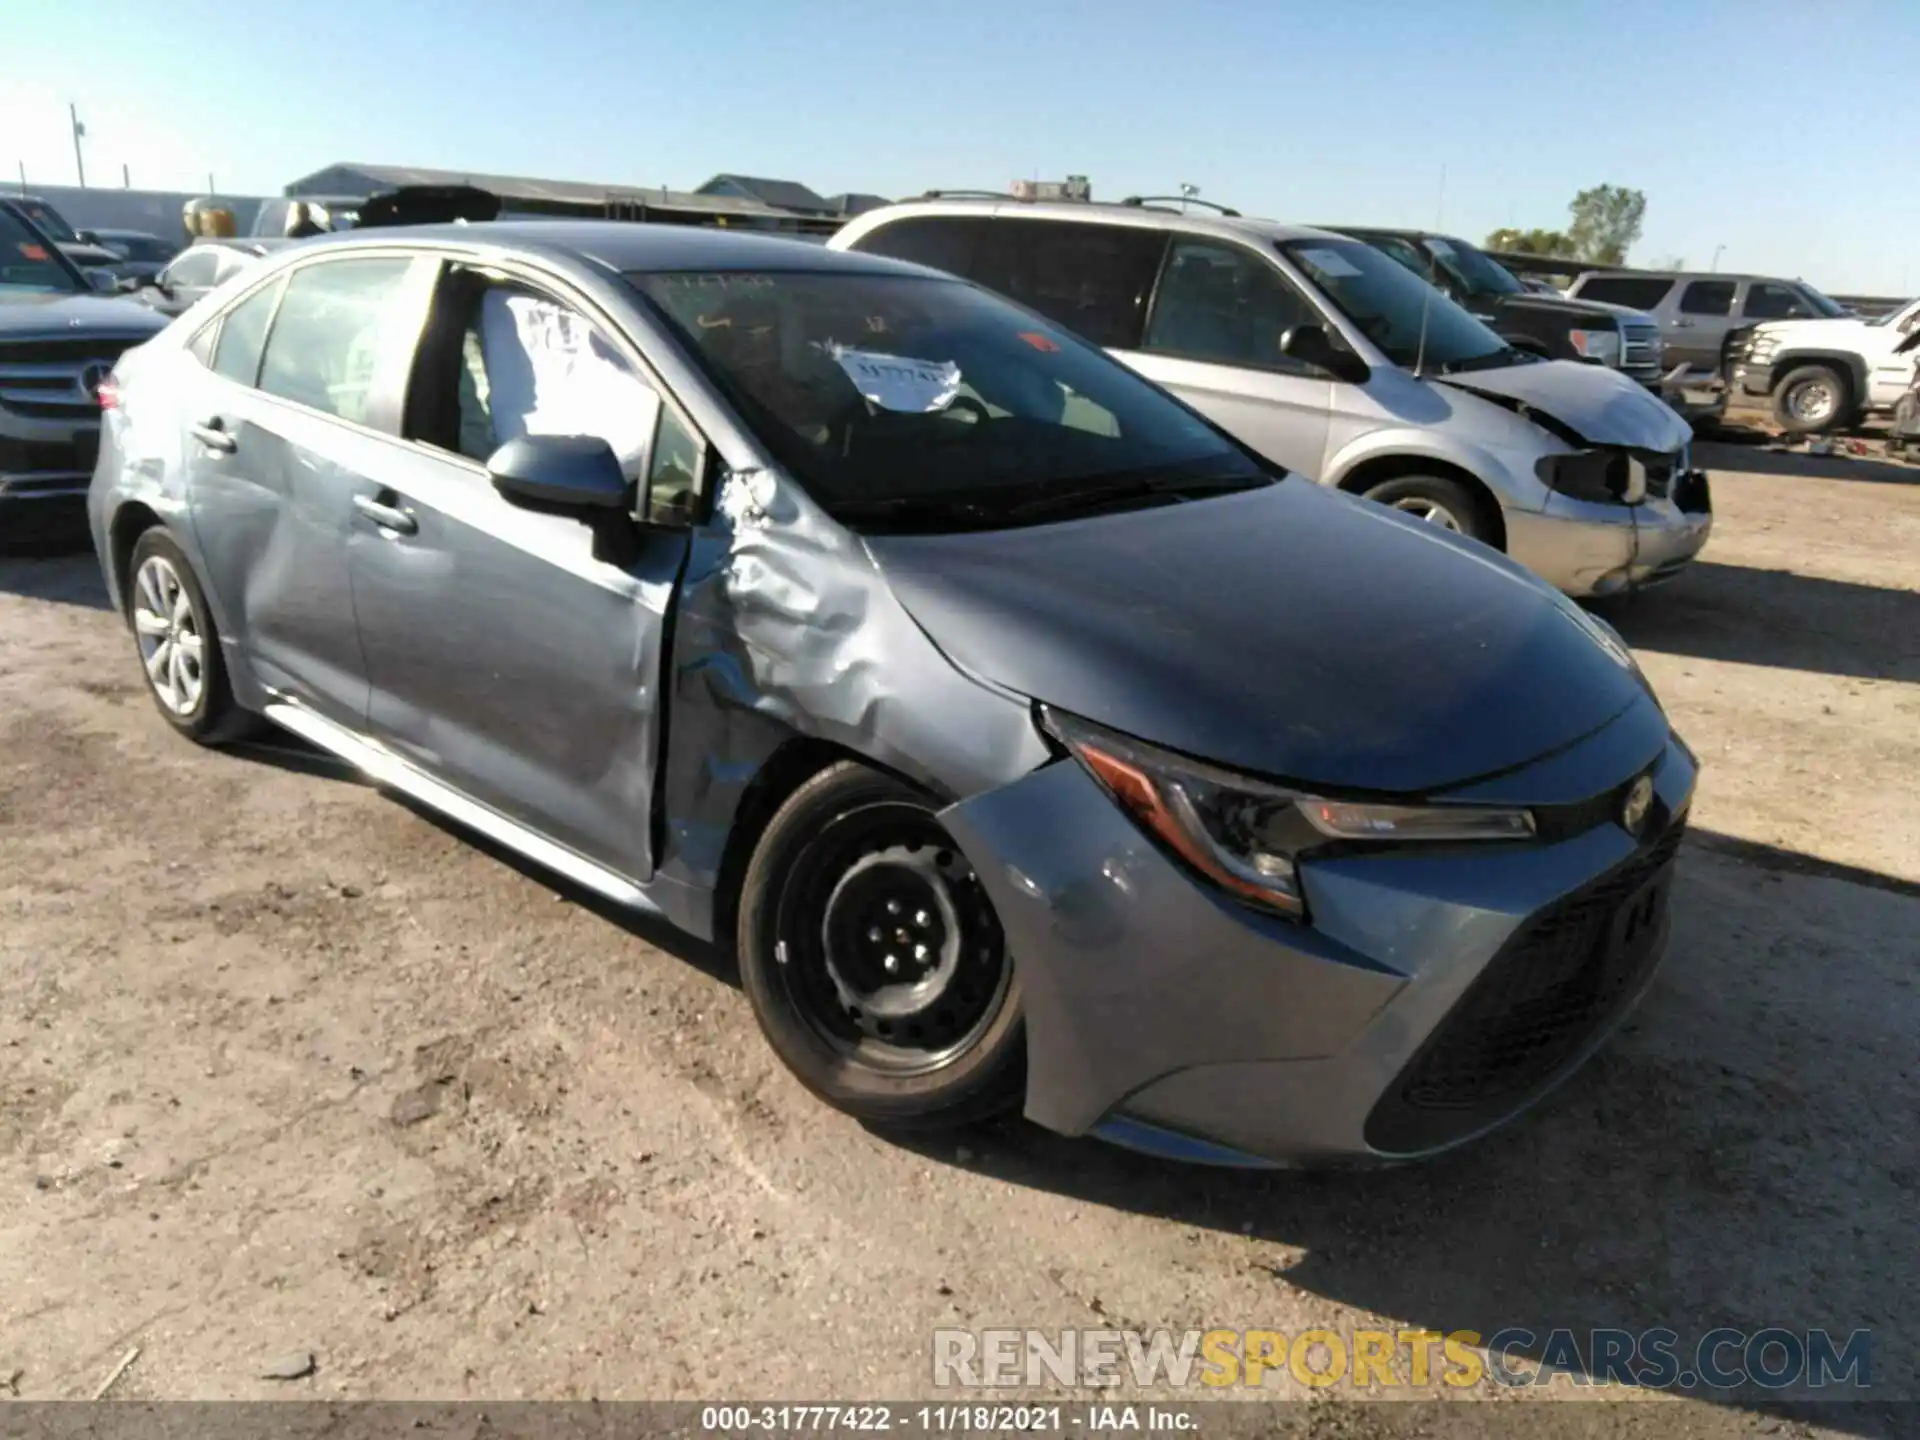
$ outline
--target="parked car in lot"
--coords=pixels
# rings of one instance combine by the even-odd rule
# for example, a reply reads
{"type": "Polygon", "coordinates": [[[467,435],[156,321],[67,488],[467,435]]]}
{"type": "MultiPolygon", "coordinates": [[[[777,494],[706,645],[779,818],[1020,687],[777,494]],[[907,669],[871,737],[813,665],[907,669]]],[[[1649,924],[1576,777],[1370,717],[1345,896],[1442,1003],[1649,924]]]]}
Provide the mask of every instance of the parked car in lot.
{"type": "Polygon", "coordinates": [[[1319,227],[1366,242],[1428,280],[1515,347],[1552,359],[1584,360],[1616,369],[1657,393],[1665,373],[1659,328],[1651,316],[1624,306],[1571,301],[1556,294],[1534,291],[1485,253],[1463,239],[1420,231],[1341,225],[1319,227]]]}
{"type": "Polygon", "coordinates": [[[164,323],[133,301],[103,296],[48,235],[38,229],[11,200],[0,196],[0,550],[14,551],[85,535],[83,500],[95,464],[100,412],[97,389],[122,351],[150,337],[164,323]]]}
{"type": "Polygon", "coordinates": [[[1729,359],[1729,340],[1737,332],[1766,320],[1845,316],[1845,309],[1804,282],[1716,272],[1648,271],[1588,271],[1577,276],[1567,291],[1571,298],[1632,306],[1653,316],[1661,330],[1669,362],[1685,363],[1693,369],[1723,374],[1729,359]]]}
{"type": "Polygon", "coordinates": [[[98,242],[93,232],[75,229],[56,208],[39,195],[23,194],[3,196],[12,205],[18,207],[35,227],[54,242],[66,257],[83,270],[100,269],[111,272],[121,257],[98,242]]]}
{"type": "Polygon", "coordinates": [[[121,229],[96,229],[89,232],[100,246],[113,252],[119,259],[110,268],[123,278],[144,282],[157,275],[180,250],[180,245],[147,232],[121,229]]]}
{"type": "Polygon", "coordinates": [[[422,803],[600,894],[734,944],[752,1007],[776,1052],[817,1094],[870,1122],[935,1125],[1019,1105],[1040,1124],[1194,1158],[1420,1155],[1464,1141],[1524,1108],[1586,1056],[1646,985],[1666,939],[1667,890],[1696,768],[1617,635],[1517,566],[1460,536],[1292,477],[1061,325],[925,268],[766,237],[674,226],[507,222],[331,237],[275,255],[211,308],[121,359],[90,508],[99,555],[161,715],[186,736],[215,742],[265,715],[422,803]]]}
{"type": "Polygon", "coordinates": [[[1670,407],[1615,371],[1521,353],[1398,261],[1352,238],[1233,215],[1203,216],[1139,205],[939,199],[869,211],[835,234],[829,246],[914,260],[973,279],[1098,342],[1282,466],[1499,548],[1574,596],[1610,594],[1658,583],[1680,573],[1706,542],[1712,519],[1706,477],[1691,466],[1691,431],[1670,407]]]}
{"type": "Polygon", "coordinates": [[[186,248],[154,277],[153,283],[137,291],[135,297],[162,315],[174,318],[264,256],[295,242],[271,239],[235,238],[202,240],[186,248]]]}
{"type": "Polygon", "coordinates": [[[1920,330],[1920,299],[1870,320],[1850,316],[1765,322],[1737,337],[1729,355],[1733,388],[1743,396],[1770,399],[1775,420],[1792,434],[1850,428],[1871,415],[1889,415],[1909,390],[1913,375],[1913,353],[1908,343],[1920,330]]]}

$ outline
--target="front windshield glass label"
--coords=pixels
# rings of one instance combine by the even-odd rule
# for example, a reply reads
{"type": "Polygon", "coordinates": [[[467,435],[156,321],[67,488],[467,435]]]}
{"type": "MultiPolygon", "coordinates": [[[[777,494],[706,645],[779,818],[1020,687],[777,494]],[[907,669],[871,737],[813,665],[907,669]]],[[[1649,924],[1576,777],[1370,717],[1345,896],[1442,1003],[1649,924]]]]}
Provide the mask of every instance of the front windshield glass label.
{"type": "Polygon", "coordinates": [[[1336,251],[1331,249],[1311,248],[1299,252],[1304,259],[1324,275],[1340,278],[1354,278],[1362,273],[1353,265],[1336,251]]]}
{"type": "Polygon", "coordinates": [[[885,410],[902,413],[931,413],[945,410],[956,398],[962,381],[959,365],[878,353],[829,342],[829,353],[863,398],[885,410]]]}

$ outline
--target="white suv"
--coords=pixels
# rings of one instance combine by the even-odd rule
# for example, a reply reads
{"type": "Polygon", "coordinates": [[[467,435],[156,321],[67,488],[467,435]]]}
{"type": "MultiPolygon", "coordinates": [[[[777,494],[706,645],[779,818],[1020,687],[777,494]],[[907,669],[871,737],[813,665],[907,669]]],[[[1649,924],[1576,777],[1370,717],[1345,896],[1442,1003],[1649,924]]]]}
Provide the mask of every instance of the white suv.
{"type": "Polygon", "coordinates": [[[1614,594],[1658,583],[1682,571],[1705,544],[1712,521],[1707,479],[1691,465],[1691,429],[1667,404],[1612,368],[1522,354],[1408,268],[1367,244],[1328,232],[1239,217],[1189,214],[1148,202],[1043,204],[1007,198],[929,198],[867,212],[834,235],[829,246],[920,262],[992,289],[1099,344],[1251,447],[1289,470],[1483,541],[1575,596],[1614,594]]]}

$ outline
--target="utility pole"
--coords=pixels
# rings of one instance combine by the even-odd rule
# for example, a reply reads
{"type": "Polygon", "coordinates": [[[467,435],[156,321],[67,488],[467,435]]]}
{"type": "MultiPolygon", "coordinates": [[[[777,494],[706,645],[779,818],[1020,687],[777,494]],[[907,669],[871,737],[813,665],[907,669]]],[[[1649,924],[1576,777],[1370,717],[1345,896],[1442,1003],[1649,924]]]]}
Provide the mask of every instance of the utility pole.
{"type": "Polygon", "coordinates": [[[22,195],[26,194],[28,190],[27,178],[23,159],[17,162],[19,177],[19,188],[22,195]]]}
{"type": "Polygon", "coordinates": [[[1710,265],[1710,272],[1717,273],[1718,264],[1720,256],[1726,247],[1724,243],[1715,247],[1710,265]]]}
{"type": "Polygon", "coordinates": [[[131,189],[130,172],[130,167],[127,163],[123,162],[123,189],[131,189]]]}
{"type": "Polygon", "coordinates": [[[78,116],[76,106],[70,102],[70,119],[79,188],[85,188],[86,184],[81,142],[85,135],[85,126],[78,116]]]}

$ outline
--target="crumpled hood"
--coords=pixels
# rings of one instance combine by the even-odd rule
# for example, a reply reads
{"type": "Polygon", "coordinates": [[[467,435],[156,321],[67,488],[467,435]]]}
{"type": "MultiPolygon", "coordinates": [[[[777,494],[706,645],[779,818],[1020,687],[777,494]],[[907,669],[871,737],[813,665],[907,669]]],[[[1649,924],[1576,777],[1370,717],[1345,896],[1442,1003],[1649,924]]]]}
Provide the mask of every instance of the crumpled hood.
{"type": "Polygon", "coordinates": [[[1691,439],[1691,429],[1666,403],[1635,382],[1608,367],[1571,361],[1547,361],[1513,365],[1498,369],[1430,377],[1439,383],[1485,396],[1517,402],[1556,421],[1592,445],[1616,445],[1667,453],[1677,450],[1691,439]]]}
{"type": "Polygon", "coordinates": [[[0,334],[24,334],[80,337],[92,333],[147,336],[165,329],[166,320],[133,299],[89,294],[57,295],[12,295],[0,295],[0,334]]]}
{"type": "Polygon", "coordinates": [[[1530,761],[1598,730],[1645,693],[1638,679],[1583,631],[1566,601],[1494,551],[1296,477],[1259,491],[1023,529],[939,536],[874,536],[865,542],[899,600],[938,646],[958,664],[992,682],[1148,741],[1235,768],[1336,790],[1429,794],[1530,761]]]}

